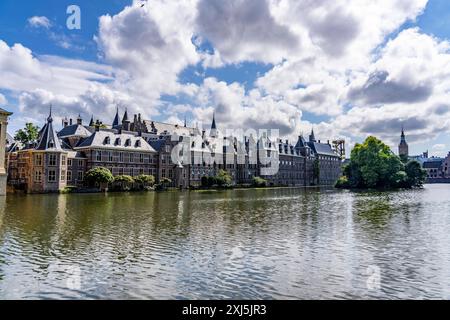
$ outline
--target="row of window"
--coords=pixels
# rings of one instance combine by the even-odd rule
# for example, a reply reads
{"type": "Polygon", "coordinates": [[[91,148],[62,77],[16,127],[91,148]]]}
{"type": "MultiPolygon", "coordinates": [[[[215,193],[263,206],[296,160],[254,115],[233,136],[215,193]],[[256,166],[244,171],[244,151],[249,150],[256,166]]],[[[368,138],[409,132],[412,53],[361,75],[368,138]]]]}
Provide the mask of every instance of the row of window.
{"type": "MultiPolygon", "coordinates": [[[[63,182],[67,180],[68,181],[72,181],[72,171],[61,170],[60,181],[63,182]]],[[[47,179],[48,182],[57,182],[57,170],[48,170],[47,179]]],[[[43,173],[41,169],[36,169],[34,173],[34,182],[39,183],[43,182],[43,173]]],[[[77,174],[77,180],[79,181],[83,181],[84,177],[84,172],[82,171],[78,171],[77,174]]]]}
{"type": "Polygon", "coordinates": [[[135,163],[145,163],[156,164],[156,158],[150,155],[139,153],[115,152],[109,151],[95,151],[95,160],[99,162],[116,162],[135,163]]]}

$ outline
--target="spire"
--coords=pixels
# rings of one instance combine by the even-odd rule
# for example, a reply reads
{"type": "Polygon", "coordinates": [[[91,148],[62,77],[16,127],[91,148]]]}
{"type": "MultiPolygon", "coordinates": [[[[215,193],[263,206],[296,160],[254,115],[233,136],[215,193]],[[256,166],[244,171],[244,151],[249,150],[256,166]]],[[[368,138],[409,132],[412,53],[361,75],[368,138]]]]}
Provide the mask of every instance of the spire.
{"type": "Polygon", "coordinates": [[[215,111],[213,114],[212,126],[211,127],[212,130],[217,129],[216,125],[215,116],[215,111]]]}
{"type": "Polygon", "coordinates": [[[210,133],[210,137],[215,138],[219,137],[218,136],[218,131],[216,125],[215,116],[215,112],[213,113],[213,117],[210,133]]]}
{"type": "Polygon", "coordinates": [[[311,133],[309,137],[309,141],[312,142],[316,142],[316,140],[313,127],[312,128],[311,133]]]}
{"type": "Polygon", "coordinates": [[[46,150],[50,149],[57,150],[62,150],[59,140],[56,133],[53,129],[53,125],[52,124],[53,120],[52,115],[52,108],[50,105],[50,110],[49,115],[47,119],[47,122],[41,130],[40,132],[38,144],[36,148],[36,150],[46,150]]]}
{"type": "Polygon", "coordinates": [[[125,109],[125,112],[122,120],[122,124],[124,122],[128,122],[129,121],[128,116],[127,109],[125,109]]]}
{"type": "Polygon", "coordinates": [[[94,116],[92,115],[89,125],[91,127],[93,127],[95,125],[94,120],[94,116]]]}
{"type": "Polygon", "coordinates": [[[402,124],[401,138],[401,142],[406,142],[406,136],[405,138],[404,128],[402,124]]]}
{"type": "Polygon", "coordinates": [[[119,109],[117,106],[116,110],[116,114],[114,119],[112,125],[113,128],[119,125],[119,109]]]}
{"type": "Polygon", "coordinates": [[[187,123],[186,116],[184,118],[184,127],[187,127],[187,123]]]}
{"type": "Polygon", "coordinates": [[[53,122],[52,115],[52,104],[50,104],[49,117],[48,115],[47,122],[53,122]]]}
{"type": "Polygon", "coordinates": [[[81,114],[79,114],[77,119],[77,123],[78,125],[82,125],[82,121],[81,114]]]}

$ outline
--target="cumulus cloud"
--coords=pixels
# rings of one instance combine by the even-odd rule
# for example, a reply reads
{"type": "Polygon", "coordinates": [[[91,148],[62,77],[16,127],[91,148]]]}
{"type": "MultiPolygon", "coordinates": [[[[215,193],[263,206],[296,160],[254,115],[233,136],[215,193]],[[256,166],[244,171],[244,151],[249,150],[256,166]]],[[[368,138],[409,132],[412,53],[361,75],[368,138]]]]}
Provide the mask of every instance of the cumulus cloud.
{"type": "Polygon", "coordinates": [[[297,35],[293,34],[289,28],[276,22],[270,11],[269,2],[266,0],[232,0],[228,1],[216,0],[201,0],[198,4],[198,13],[196,21],[198,32],[213,44],[221,58],[226,62],[257,61],[276,63],[287,57],[300,49],[300,39],[297,35]]]}
{"type": "Polygon", "coordinates": [[[44,16],[33,16],[28,19],[28,23],[31,27],[36,28],[42,28],[49,29],[52,25],[52,24],[48,18],[44,16]]]}

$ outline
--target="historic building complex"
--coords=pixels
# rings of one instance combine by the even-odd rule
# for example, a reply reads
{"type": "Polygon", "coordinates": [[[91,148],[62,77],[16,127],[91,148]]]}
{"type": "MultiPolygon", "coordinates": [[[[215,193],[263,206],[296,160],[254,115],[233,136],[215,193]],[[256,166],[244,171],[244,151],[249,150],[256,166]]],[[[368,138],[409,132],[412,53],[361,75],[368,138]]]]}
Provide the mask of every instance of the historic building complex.
{"type": "Polygon", "coordinates": [[[214,115],[209,132],[196,127],[169,124],[148,120],[143,120],[139,114],[130,119],[126,110],[121,118],[118,110],[111,125],[106,125],[92,118],[89,124],[84,124],[80,116],[75,121],[64,119],[62,129],[55,131],[51,110],[44,127],[40,130],[38,140],[34,143],[24,146],[11,142],[8,149],[8,182],[12,187],[32,193],[49,192],[57,192],[68,186],[85,187],[84,177],[87,171],[96,167],[107,167],[114,176],[121,175],[137,176],[143,174],[152,175],[159,181],[164,178],[170,179],[172,187],[181,188],[197,187],[201,185],[202,177],[215,176],[220,169],[226,170],[232,178],[232,183],[236,185],[247,185],[252,183],[254,177],[261,177],[267,180],[270,185],[279,186],[333,185],[341,173],[341,159],[329,143],[322,143],[316,139],[313,130],[307,140],[301,135],[295,143],[265,134],[258,137],[252,135],[239,137],[223,135],[218,129],[214,115]]]}

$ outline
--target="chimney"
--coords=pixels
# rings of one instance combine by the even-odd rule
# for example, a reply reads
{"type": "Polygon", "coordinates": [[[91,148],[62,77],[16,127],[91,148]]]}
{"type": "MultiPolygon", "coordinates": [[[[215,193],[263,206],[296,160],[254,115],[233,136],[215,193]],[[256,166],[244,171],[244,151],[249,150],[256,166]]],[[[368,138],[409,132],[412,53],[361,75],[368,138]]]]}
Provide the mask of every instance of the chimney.
{"type": "Polygon", "coordinates": [[[63,121],[63,126],[64,128],[68,126],[68,121],[66,117],[63,121]]]}
{"type": "Polygon", "coordinates": [[[100,126],[101,124],[99,120],[97,120],[95,124],[95,130],[96,132],[100,131],[100,126]]]}
{"type": "Polygon", "coordinates": [[[139,112],[138,117],[138,122],[141,123],[141,115],[139,112]]]}
{"type": "Polygon", "coordinates": [[[69,121],[70,125],[74,124],[73,123],[73,120],[71,118],[69,121]]]}
{"type": "Polygon", "coordinates": [[[330,145],[330,140],[327,140],[327,144],[330,145]]]}

